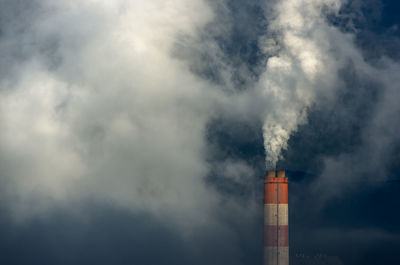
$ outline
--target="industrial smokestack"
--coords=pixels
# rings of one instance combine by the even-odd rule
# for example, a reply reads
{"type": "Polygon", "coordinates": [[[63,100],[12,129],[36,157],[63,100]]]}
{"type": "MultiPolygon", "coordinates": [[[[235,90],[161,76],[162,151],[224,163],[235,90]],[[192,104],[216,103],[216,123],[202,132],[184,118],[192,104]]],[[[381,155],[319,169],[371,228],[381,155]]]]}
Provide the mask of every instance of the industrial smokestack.
{"type": "Polygon", "coordinates": [[[285,175],[285,171],[267,171],[267,175],[264,180],[264,265],[289,265],[289,252],[288,219],[288,179],[285,175]]]}

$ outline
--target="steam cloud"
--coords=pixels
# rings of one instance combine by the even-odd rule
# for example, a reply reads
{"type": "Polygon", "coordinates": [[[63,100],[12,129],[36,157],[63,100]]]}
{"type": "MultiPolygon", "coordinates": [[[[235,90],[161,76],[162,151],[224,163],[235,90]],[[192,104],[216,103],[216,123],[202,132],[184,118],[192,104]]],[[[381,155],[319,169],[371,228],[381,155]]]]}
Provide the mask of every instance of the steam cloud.
{"type": "Polygon", "coordinates": [[[282,150],[287,148],[287,143],[292,133],[296,131],[299,125],[305,123],[307,118],[307,109],[310,108],[320,94],[327,96],[331,92],[335,79],[335,74],[340,66],[340,55],[335,54],[337,40],[332,39],[340,35],[337,29],[328,26],[321,11],[337,13],[340,8],[340,1],[333,0],[329,1],[311,1],[287,0],[277,2],[272,14],[274,18],[271,22],[270,28],[278,37],[274,39],[269,39],[265,41],[264,49],[271,51],[277,50],[277,54],[268,60],[266,72],[260,77],[261,92],[274,107],[266,113],[263,128],[267,168],[275,168],[282,150]]]}
{"type": "Polygon", "coordinates": [[[204,132],[205,125],[212,112],[219,92],[213,85],[191,73],[184,60],[173,56],[173,48],[178,44],[196,40],[198,31],[214,18],[213,12],[204,1],[159,0],[150,1],[48,1],[43,0],[17,6],[10,1],[8,11],[1,9],[4,22],[0,53],[5,56],[1,66],[2,75],[0,94],[0,132],[1,201],[9,205],[13,215],[19,220],[34,214],[40,214],[56,203],[73,202],[89,199],[102,200],[137,211],[144,210],[170,218],[181,215],[172,212],[184,212],[188,220],[202,220],[197,214],[206,214],[217,197],[202,183],[207,170],[202,151],[205,145],[204,132]],[[18,23],[8,23],[7,16],[15,16],[18,23]]]}
{"type": "MultiPolygon", "coordinates": [[[[346,33],[329,23],[328,16],[339,17],[345,15],[338,13],[347,1],[332,0],[324,1],[288,0],[276,2],[269,16],[274,18],[270,20],[269,33],[262,41],[264,50],[275,55],[267,61],[266,70],[260,77],[259,87],[260,93],[269,107],[265,111],[263,130],[267,168],[275,168],[283,150],[287,148],[289,137],[303,124],[307,122],[307,111],[314,107],[329,109],[333,112],[346,112],[334,109],[336,97],[343,89],[344,83],[338,73],[351,66],[354,77],[379,85],[379,96],[373,104],[373,111],[361,134],[362,146],[350,153],[324,158],[324,171],[315,188],[328,197],[340,193],[346,184],[362,179],[366,181],[387,176],[386,166],[395,147],[391,146],[399,141],[399,137],[391,128],[398,128],[398,121],[392,118],[400,113],[400,106],[392,101],[399,98],[399,89],[395,84],[399,84],[399,76],[393,73],[398,72],[399,64],[384,56],[380,58],[374,63],[367,62],[360,50],[355,44],[354,27],[350,19],[346,33]]],[[[368,91],[361,88],[356,100],[360,102],[367,97],[368,91]]],[[[342,113],[343,119],[349,119],[350,114],[342,113]]]]}

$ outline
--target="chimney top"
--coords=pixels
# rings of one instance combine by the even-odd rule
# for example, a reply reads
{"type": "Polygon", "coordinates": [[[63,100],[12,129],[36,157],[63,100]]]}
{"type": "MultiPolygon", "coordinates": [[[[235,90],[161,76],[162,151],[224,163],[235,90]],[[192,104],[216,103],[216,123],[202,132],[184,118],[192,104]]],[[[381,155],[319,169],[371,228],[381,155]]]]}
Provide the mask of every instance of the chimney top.
{"type": "Polygon", "coordinates": [[[283,170],[267,170],[267,177],[285,177],[286,175],[285,176],[285,171],[283,170]]]}
{"type": "Polygon", "coordinates": [[[285,177],[285,171],[283,170],[278,170],[280,171],[276,171],[277,177],[285,177]]]}

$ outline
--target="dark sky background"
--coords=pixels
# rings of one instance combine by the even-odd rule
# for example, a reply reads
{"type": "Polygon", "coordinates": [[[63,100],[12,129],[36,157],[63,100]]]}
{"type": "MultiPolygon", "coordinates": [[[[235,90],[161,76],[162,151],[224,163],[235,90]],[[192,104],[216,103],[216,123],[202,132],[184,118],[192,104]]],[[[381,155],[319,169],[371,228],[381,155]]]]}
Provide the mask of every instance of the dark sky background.
{"type": "MultiPolygon", "coordinates": [[[[205,187],[222,198],[212,207],[212,220],[218,220],[181,231],[154,210],[148,211],[146,205],[132,209],[113,197],[79,196],[72,194],[33,213],[19,218],[19,211],[28,212],[38,203],[34,200],[25,199],[9,181],[16,174],[30,174],[12,170],[10,164],[24,165],[22,156],[0,153],[1,191],[6,194],[0,203],[0,264],[121,264],[209,264],[262,264],[262,182],[265,172],[265,153],[263,145],[262,122],[247,115],[238,116],[222,111],[205,119],[203,152],[208,173],[201,180],[205,187]],[[252,169],[251,177],[241,180],[249,169],[236,169],[239,180],[222,174],[225,161],[245,161],[247,166],[252,169]],[[243,211],[247,204],[254,208],[251,212],[243,211]],[[13,211],[20,206],[20,202],[24,203],[23,210],[13,211]]],[[[387,136],[387,145],[368,144],[369,130],[384,96],[382,82],[357,70],[356,63],[349,60],[338,72],[337,90],[327,104],[313,104],[308,109],[308,122],[300,125],[290,138],[277,167],[287,170],[290,182],[289,190],[290,228],[290,256],[302,253],[312,256],[318,254],[337,256],[347,265],[354,264],[400,264],[400,210],[400,138],[387,136]]],[[[179,42],[173,53],[188,65],[191,73],[198,78],[207,80],[210,85],[223,86],[226,78],[221,68],[229,66],[231,75],[229,93],[240,93],[256,82],[262,73],[270,54],[263,52],[258,39],[269,32],[269,8],[274,1],[252,1],[229,0],[224,1],[210,1],[209,5],[220,16],[205,25],[198,41],[209,45],[211,39],[218,48],[219,55],[190,46],[191,40],[179,42]]],[[[354,37],[354,45],[361,53],[366,63],[378,68],[382,65],[381,58],[389,58],[396,65],[400,59],[400,2],[391,0],[353,0],[343,5],[338,14],[326,14],[327,23],[354,37]]],[[[35,35],[21,40],[41,42],[41,36],[30,29],[30,21],[37,21],[36,14],[45,1],[12,1],[0,0],[0,58],[0,84],[9,84],[20,78],[15,69],[34,53],[40,54],[49,69],[57,68],[66,79],[75,74],[74,70],[60,67],[57,51],[66,39],[45,35],[48,47],[41,46],[33,52],[23,46],[8,50],[10,31],[16,36],[35,35]]],[[[399,131],[399,112],[395,112],[393,117],[387,120],[387,131],[399,131]]],[[[181,224],[193,220],[178,211],[171,213],[181,224]]],[[[80,138],[93,142],[94,137],[85,138],[87,131],[79,128],[80,138]]],[[[203,206],[191,203],[188,207],[200,212],[203,206]]],[[[59,28],[60,34],[71,34],[71,30],[59,28]]],[[[163,147],[167,156],[173,147],[168,145],[163,147]]],[[[107,193],[107,184],[105,189],[97,188],[95,193],[107,193]]],[[[159,164],[157,155],[149,165],[159,164]]],[[[2,85],[0,92],[5,93],[7,85],[2,85]]],[[[151,198],[153,190],[144,190],[151,198]]],[[[79,42],[67,45],[80,47],[79,42]]],[[[162,184],[161,189],[169,189],[167,185],[162,184]]],[[[8,140],[0,134],[3,143],[8,140]]],[[[173,200],[167,207],[174,207],[173,200]]],[[[124,145],[116,145],[123,151],[124,145]]],[[[106,170],[107,164],[98,171],[106,170]]],[[[184,207],[178,202],[175,207],[184,207]]],[[[20,182],[29,181],[24,177],[20,182]]],[[[399,89],[399,84],[391,84],[399,89]]],[[[119,182],[116,176],[112,181],[119,182]]]]}

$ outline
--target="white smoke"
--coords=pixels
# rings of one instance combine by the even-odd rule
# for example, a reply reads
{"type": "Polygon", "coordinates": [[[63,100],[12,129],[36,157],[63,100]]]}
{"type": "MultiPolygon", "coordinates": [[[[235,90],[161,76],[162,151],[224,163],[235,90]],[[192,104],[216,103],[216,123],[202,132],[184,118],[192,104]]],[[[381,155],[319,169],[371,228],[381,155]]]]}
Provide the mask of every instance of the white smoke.
{"type": "MultiPolygon", "coordinates": [[[[316,105],[340,113],[347,111],[335,109],[335,97],[345,85],[337,73],[351,65],[356,76],[366,82],[373,83],[379,87],[370,119],[364,126],[360,136],[361,145],[351,152],[323,158],[324,170],[321,177],[315,182],[314,191],[319,193],[322,202],[326,199],[339,195],[346,190],[357,185],[349,185],[360,181],[373,182],[388,178],[387,168],[390,164],[395,147],[400,138],[397,130],[399,123],[400,106],[397,102],[399,98],[399,64],[384,56],[371,63],[365,60],[361,51],[355,43],[355,35],[350,31],[346,33],[327,22],[327,15],[340,16],[338,11],[347,1],[333,0],[316,1],[302,0],[276,1],[272,14],[267,14],[274,19],[270,20],[271,34],[262,39],[265,50],[276,54],[268,60],[266,69],[260,79],[259,91],[267,106],[265,111],[263,129],[267,168],[275,168],[283,150],[287,148],[289,138],[299,127],[307,121],[307,111],[316,105]]],[[[371,98],[362,87],[355,100],[362,102],[364,97],[371,98]]],[[[354,28],[354,24],[349,20],[349,30],[354,28]]],[[[340,114],[345,120],[349,114],[340,114]]]]}
{"type": "Polygon", "coordinates": [[[268,60],[265,73],[260,77],[260,92],[270,107],[265,112],[263,129],[267,168],[275,168],[277,162],[281,157],[282,150],[287,148],[287,143],[292,133],[296,131],[299,125],[307,121],[307,109],[311,107],[319,95],[329,96],[334,85],[336,72],[342,63],[343,56],[337,48],[337,43],[341,39],[335,39],[338,35],[342,38],[346,38],[336,29],[328,25],[322,12],[338,12],[342,2],[338,0],[319,1],[297,0],[277,1],[271,16],[275,18],[270,21],[271,36],[279,36],[264,39],[264,49],[268,51],[277,51],[277,54],[268,60]]]}
{"type": "Polygon", "coordinates": [[[25,16],[29,14],[29,21],[24,17],[11,18],[16,22],[4,24],[0,46],[0,51],[8,65],[3,65],[2,72],[9,71],[2,79],[0,85],[0,159],[1,201],[8,204],[14,216],[19,219],[43,211],[56,202],[69,202],[90,199],[102,200],[137,211],[144,210],[189,224],[202,223],[214,204],[217,195],[204,184],[204,178],[208,173],[204,155],[205,142],[204,133],[206,122],[213,113],[214,101],[220,97],[216,88],[191,72],[185,62],[174,57],[172,51],[176,44],[187,39],[195,40],[200,29],[213,19],[214,13],[203,0],[103,1],[52,1],[36,1],[36,8],[17,11],[25,16]]]}

